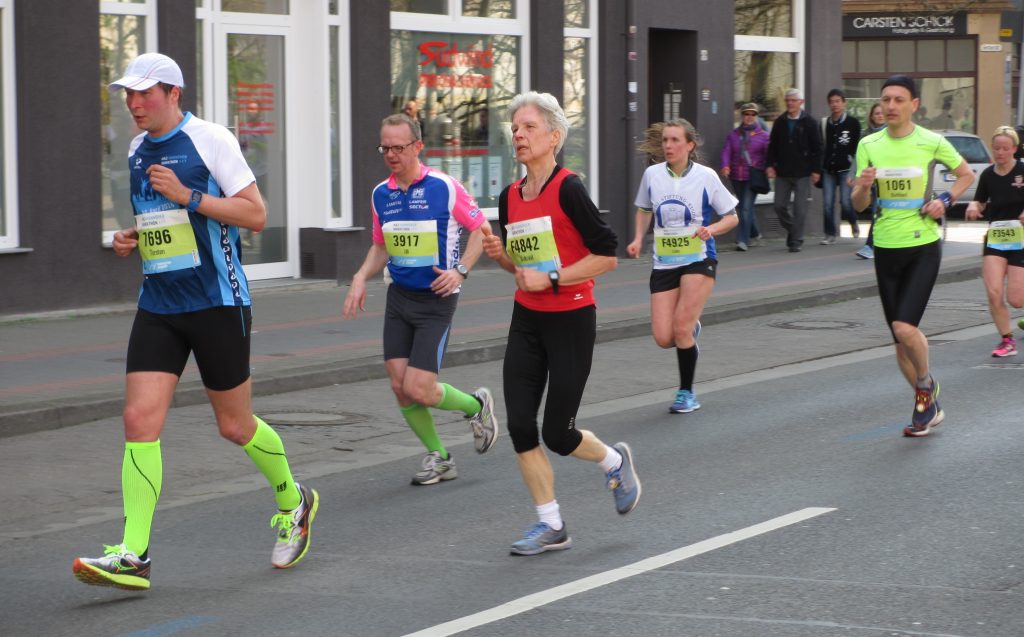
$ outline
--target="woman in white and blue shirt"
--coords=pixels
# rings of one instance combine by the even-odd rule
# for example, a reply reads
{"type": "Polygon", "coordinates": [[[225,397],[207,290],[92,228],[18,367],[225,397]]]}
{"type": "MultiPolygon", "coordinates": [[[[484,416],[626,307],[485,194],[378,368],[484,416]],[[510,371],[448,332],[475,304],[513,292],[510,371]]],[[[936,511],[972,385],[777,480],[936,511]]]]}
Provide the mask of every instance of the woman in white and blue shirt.
{"type": "Polygon", "coordinates": [[[688,413],[701,408],[692,389],[698,353],[696,340],[701,328],[699,317],[714,286],[717,266],[717,251],[714,237],[731,231],[738,223],[735,206],[739,202],[724,186],[714,171],[696,162],[699,137],[691,123],[683,118],[663,123],[660,146],[666,160],[649,167],[644,173],[635,201],[637,208],[635,238],[626,248],[630,257],[639,258],[644,237],[653,217],[655,224],[653,270],[650,278],[652,330],[655,341],[662,348],[675,348],[680,372],[680,387],[670,408],[670,413],[688,413]]]}

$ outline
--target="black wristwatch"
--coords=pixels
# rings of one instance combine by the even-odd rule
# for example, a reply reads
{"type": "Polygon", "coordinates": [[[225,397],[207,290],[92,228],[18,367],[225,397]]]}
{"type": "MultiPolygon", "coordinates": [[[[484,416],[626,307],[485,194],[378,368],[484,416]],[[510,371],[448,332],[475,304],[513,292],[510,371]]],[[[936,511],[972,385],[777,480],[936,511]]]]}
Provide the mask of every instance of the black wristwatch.
{"type": "Polygon", "coordinates": [[[551,283],[552,289],[554,294],[559,294],[559,284],[560,278],[558,270],[553,270],[548,273],[549,279],[551,283]]]}
{"type": "Polygon", "coordinates": [[[460,263],[455,266],[455,270],[464,278],[468,278],[469,270],[465,265],[460,263]]]}

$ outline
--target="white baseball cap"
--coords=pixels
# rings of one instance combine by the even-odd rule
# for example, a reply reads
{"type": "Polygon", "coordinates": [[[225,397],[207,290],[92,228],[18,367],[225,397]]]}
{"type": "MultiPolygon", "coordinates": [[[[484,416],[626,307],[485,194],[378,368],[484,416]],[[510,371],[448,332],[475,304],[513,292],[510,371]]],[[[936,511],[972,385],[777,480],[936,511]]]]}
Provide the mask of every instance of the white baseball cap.
{"type": "Polygon", "coordinates": [[[115,92],[122,89],[142,91],[160,83],[181,87],[185,86],[182,73],[176,62],[168,56],[157,53],[145,53],[135,58],[128,66],[123,77],[107,86],[109,92],[115,92]]]}

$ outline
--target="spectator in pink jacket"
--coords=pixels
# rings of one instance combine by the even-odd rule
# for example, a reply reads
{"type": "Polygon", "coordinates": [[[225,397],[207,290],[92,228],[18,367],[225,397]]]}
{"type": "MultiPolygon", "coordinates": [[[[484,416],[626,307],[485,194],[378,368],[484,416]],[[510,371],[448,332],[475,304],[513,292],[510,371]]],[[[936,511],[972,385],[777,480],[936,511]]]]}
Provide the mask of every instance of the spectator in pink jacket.
{"type": "Polygon", "coordinates": [[[736,234],[736,250],[747,251],[748,246],[760,245],[762,235],[757,227],[754,211],[754,203],[757,195],[751,187],[750,179],[751,167],[764,171],[769,134],[761,125],[758,119],[759,107],[754,103],[746,103],[740,108],[742,119],[740,125],[729,134],[721,155],[721,174],[731,180],[735,194],[739,200],[738,212],[739,218],[736,234]]]}

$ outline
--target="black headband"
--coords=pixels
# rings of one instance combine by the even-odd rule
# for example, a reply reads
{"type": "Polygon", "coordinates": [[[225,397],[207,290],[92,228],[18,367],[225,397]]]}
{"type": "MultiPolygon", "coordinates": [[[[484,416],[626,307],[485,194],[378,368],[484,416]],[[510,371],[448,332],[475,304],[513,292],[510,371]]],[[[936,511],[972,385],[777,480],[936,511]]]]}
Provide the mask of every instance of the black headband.
{"type": "Polygon", "coordinates": [[[904,75],[893,75],[888,78],[882,86],[883,91],[886,87],[893,86],[897,86],[905,88],[910,92],[912,99],[918,98],[918,95],[915,82],[911,77],[904,75]]]}

